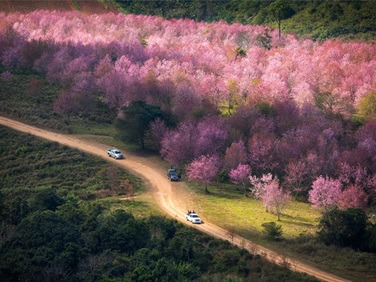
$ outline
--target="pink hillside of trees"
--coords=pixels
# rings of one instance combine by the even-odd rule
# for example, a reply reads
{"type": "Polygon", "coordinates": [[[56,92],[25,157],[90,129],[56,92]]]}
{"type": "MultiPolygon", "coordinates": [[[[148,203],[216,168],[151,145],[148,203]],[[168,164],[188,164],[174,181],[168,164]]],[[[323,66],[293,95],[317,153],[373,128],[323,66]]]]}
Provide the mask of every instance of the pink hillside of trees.
{"type": "Polygon", "coordinates": [[[183,108],[177,103],[184,103],[186,107],[197,105],[201,99],[208,99],[216,107],[260,100],[271,102],[293,100],[300,106],[306,103],[314,103],[317,95],[330,93],[330,97],[323,102],[322,106],[324,110],[349,116],[351,110],[365,94],[376,90],[376,45],[361,43],[346,43],[330,40],[323,43],[316,43],[309,39],[299,40],[289,34],[279,38],[276,31],[271,31],[261,26],[234,24],[230,25],[222,22],[207,23],[188,20],[165,20],[158,17],[114,14],[90,15],[73,12],[57,12],[38,11],[28,14],[0,14],[2,40],[0,51],[1,63],[8,67],[29,67],[46,73],[49,81],[60,83],[65,87],[102,92],[107,103],[114,108],[119,108],[132,100],[141,98],[152,101],[161,101],[165,95],[177,95],[182,88],[185,96],[174,100],[173,109],[183,108]],[[267,34],[271,36],[271,50],[263,49],[259,39],[267,34]],[[155,92],[146,85],[152,82],[161,90],[155,92]],[[145,97],[140,97],[139,85],[146,87],[145,97]],[[238,47],[245,51],[245,56],[237,56],[238,47]],[[166,80],[172,84],[166,85],[166,80]]]}
{"type": "Polygon", "coordinates": [[[376,44],[334,41],[316,42],[310,39],[298,39],[292,35],[283,35],[279,39],[277,31],[258,26],[236,24],[195,22],[191,20],[168,20],[151,16],[113,14],[91,15],[75,12],[36,11],[28,14],[0,13],[0,48],[1,84],[11,83],[13,74],[25,71],[36,72],[62,89],[60,95],[54,102],[54,111],[65,117],[93,112],[98,103],[104,103],[115,113],[120,114],[122,108],[137,100],[159,107],[171,117],[173,128],[160,120],[150,123],[147,135],[154,149],[159,150],[162,157],[172,164],[187,169],[189,177],[203,182],[206,187],[219,171],[228,174],[232,171],[232,180],[240,184],[246,172],[240,173],[240,165],[252,168],[252,174],[259,178],[266,174],[279,175],[284,191],[276,183],[269,185],[274,194],[291,192],[296,196],[309,197],[314,206],[326,208],[337,204],[344,208],[351,206],[362,206],[365,201],[363,196],[355,202],[348,201],[356,186],[365,193],[369,205],[376,204],[376,123],[372,106],[376,89],[376,44]],[[270,48],[265,48],[264,40],[269,40],[270,48]],[[217,156],[215,161],[206,156],[217,156]],[[341,187],[349,188],[342,193],[341,187]],[[209,167],[207,172],[204,163],[209,167]]]}

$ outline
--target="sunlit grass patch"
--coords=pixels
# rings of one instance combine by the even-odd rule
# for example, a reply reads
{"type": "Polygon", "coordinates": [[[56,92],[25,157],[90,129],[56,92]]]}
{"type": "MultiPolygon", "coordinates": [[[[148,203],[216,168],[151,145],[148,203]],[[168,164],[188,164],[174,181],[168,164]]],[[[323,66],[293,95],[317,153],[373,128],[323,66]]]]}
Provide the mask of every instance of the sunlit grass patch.
{"type": "MultiPolygon", "coordinates": [[[[189,188],[197,192],[192,195],[193,201],[201,213],[203,217],[209,221],[226,228],[230,228],[240,234],[251,236],[250,239],[258,233],[262,231],[261,225],[266,222],[277,221],[277,217],[274,213],[267,212],[260,201],[255,199],[249,195],[245,195],[241,189],[237,190],[234,185],[228,185],[212,186],[209,188],[210,194],[205,194],[200,184],[194,183],[189,183],[189,188]]],[[[293,238],[303,234],[314,234],[317,229],[318,221],[320,217],[320,212],[311,208],[309,204],[292,201],[284,210],[281,219],[278,223],[282,226],[284,238],[293,238]]]]}
{"type": "Polygon", "coordinates": [[[162,216],[163,214],[158,206],[150,194],[145,193],[134,197],[108,197],[98,200],[98,202],[106,206],[110,212],[111,211],[121,209],[132,214],[136,218],[143,219],[153,216],[162,216]]]}

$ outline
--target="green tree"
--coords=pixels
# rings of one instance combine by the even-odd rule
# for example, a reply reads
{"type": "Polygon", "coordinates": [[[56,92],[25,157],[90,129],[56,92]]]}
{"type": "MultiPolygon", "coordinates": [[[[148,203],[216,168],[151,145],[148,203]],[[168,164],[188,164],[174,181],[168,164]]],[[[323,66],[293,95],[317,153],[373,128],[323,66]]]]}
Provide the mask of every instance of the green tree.
{"type": "Polygon", "coordinates": [[[5,198],[2,192],[0,190],[0,222],[4,219],[5,207],[5,198]]]}
{"type": "Polygon", "coordinates": [[[276,19],[278,24],[279,38],[281,37],[281,21],[285,19],[287,19],[294,15],[294,10],[293,10],[288,2],[289,1],[281,0],[277,0],[271,4],[270,7],[273,17],[276,19]]]}
{"type": "Polygon", "coordinates": [[[83,223],[84,219],[84,215],[82,210],[80,210],[78,204],[75,202],[71,201],[67,201],[67,202],[61,205],[57,208],[56,213],[58,215],[66,221],[76,225],[78,226],[83,223]]]}
{"type": "Polygon", "coordinates": [[[358,103],[357,108],[357,114],[363,118],[367,120],[369,119],[376,118],[376,92],[371,92],[366,95],[362,97],[358,103]]]}
{"type": "MultiPolygon", "coordinates": [[[[45,281],[46,271],[50,271],[53,276],[60,270],[66,272],[73,270],[65,268],[77,263],[78,253],[82,253],[80,245],[80,234],[77,228],[57,215],[51,210],[46,211],[37,211],[21,221],[16,230],[14,235],[0,248],[0,259],[1,263],[0,272],[0,277],[7,278],[3,281],[36,281],[38,280],[45,281]]],[[[51,280],[57,280],[50,277],[51,280]]]]}
{"type": "Polygon", "coordinates": [[[11,200],[7,203],[7,210],[6,217],[11,224],[15,225],[19,224],[24,217],[26,217],[29,212],[29,208],[28,204],[26,200],[19,196],[11,200]]]}
{"type": "Polygon", "coordinates": [[[31,201],[30,207],[34,210],[50,210],[55,211],[59,205],[63,204],[66,201],[58,195],[54,189],[50,188],[46,188],[41,191],[37,193],[31,201]]]}
{"type": "Polygon", "coordinates": [[[351,208],[344,211],[336,209],[324,212],[319,224],[318,236],[325,244],[332,245],[336,245],[342,247],[350,247],[356,249],[362,249],[366,247],[367,241],[367,231],[370,225],[366,213],[361,209],[351,208]]]}
{"type": "Polygon", "coordinates": [[[149,105],[143,101],[132,101],[129,106],[123,109],[123,116],[116,121],[115,125],[120,135],[120,138],[124,141],[138,144],[141,149],[145,149],[145,136],[151,122],[158,118],[169,121],[166,114],[157,106],[149,105]]]}
{"type": "Polygon", "coordinates": [[[274,222],[266,222],[261,225],[263,228],[263,232],[269,239],[276,240],[280,240],[282,237],[282,233],[283,233],[281,225],[278,225],[274,222]]]}

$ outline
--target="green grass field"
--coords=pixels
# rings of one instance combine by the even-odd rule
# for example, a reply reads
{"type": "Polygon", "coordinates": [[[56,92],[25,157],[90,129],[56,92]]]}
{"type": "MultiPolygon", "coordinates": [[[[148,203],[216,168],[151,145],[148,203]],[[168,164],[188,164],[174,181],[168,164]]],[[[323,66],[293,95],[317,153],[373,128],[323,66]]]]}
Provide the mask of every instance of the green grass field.
{"type": "Polygon", "coordinates": [[[194,203],[196,211],[202,215],[203,219],[208,221],[257,243],[287,256],[301,260],[306,263],[354,281],[376,281],[376,272],[374,268],[376,264],[376,254],[357,252],[348,248],[340,248],[332,246],[326,246],[315,239],[316,233],[321,215],[320,211],[312,208],[309,204],[295,201],[291,202],[282,212],[281,221],[277,221],[277,216],[266,211],[261,202],[245,194],[242,189],[230,184],[213,185],[209,187],[210,194],[206,194],[202,185],[194,182],[188,184],[183,193],[189,194],[190,201],[194,203]],[[262,233],[263,229],[261,225],[266,222],[274,222],[282,226],[283,240],[279,241],[269,241],[262,233]]]}
{"type": "MultiPolygon", "coordinates": [[[[277,215],[267,212],[260,202],[249,195],[245,195],[241,188],[237,189],[236,186],[228,184],[220,184],[219,187],[215,186],[210,187],[210,194],[206,195],[203,191],[202,187],[198,184],[190,184],[191,189],[195,191],[194,198],[195,203],[210,221],[218,223],[230,228],[234,226],[242,233],[250,235],[259,234],[262,230],[261,224],[265,222],[277,221],[277,215]],[[231,221],[225,220],[231,217],[231,221]]],[[[282,226],[285,238],[294,238],[302,234],[309,234],[313,235],[317,230],[317,226],[320,216],[320,212],[312,208],[307,204],[299,202],[293,201],[284,209],[281,219],[278,223],[282,226]]]]}

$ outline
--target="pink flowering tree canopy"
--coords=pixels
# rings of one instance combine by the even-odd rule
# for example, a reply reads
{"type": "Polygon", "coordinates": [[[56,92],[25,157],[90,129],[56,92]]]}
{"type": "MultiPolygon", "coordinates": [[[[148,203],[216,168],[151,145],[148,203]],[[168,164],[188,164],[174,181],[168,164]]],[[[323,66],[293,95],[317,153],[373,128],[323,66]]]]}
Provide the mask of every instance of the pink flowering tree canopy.
{"type": "Polygon", "coordinates": [[[224,160],[224,167],[226,171],[232,170],[233,169],[237,169],[237,168],[239,164],[244,164],[248,161],[247,150],[246,146],[242,140],[239,140],[241,141],[231,143],[231,146],[226,149],[224,160]]]}
{"type": "Polygon", "coordinates": [[[284,191],[284,189],[283,188],[279,186],[278,179],[275,178],[270,182],[266,184],[264,188],[265,192],[262,198],[263,205],[269,210],[274,210],[274,211],[278,217],[278,221],[280,221],[280,217],[283,209],[291,200],[290,192],[288,191],[284,191]]]}
{"type": "Polygon", "coordinates": [[[187,170],[187,176],[189,180],[197,181],[203,183],[205,186],[205,192],[209,194],[208,187],[216,177],[218,173],[220,164],[220,159],[216,156],[202,156],[197,159],[195,159],[192,163],[188,165],[187,170]]]}
{"type": "Polygon", "coordinates": [[[341,196],[342,190],[341,192],[342,185],[340,181],[326,177],[319,176],[312,184],[312,190],[309,191],[309,200],[314,208],[327,210],[336,207],[341,196]]]}
{"type": "Polygon", "coordinates": [[[250,176],[250,180],[253,186],[253,190],[252,191],[256,198],[260,199],[265,207],[267,211],[274,210],[278,217],[278,220],[280,220],[280,216],[283,209],[291,200],[290,192],[285,192],[283,188],[279,186],[279,182],[277,178],[273,178],[273,175],[269,173],[270,174],[263,175],[259,178],[255,176],[250,176]]]}
{"type": "Polygon", "coordinates": [[[359,187],[355,185],[351,185],[343,191],[339,200],[338,204],[339,208],[343,209],[344,210],[350,208],[363,208],[367,206],[368,200],[367,194],[364,191],[364,190],[359,187]]]}
{"type": "Polygon", "coordinates": [[[268,173],[270,174],[264,174],[259,178],[256,176],[251,176],[249,177],[250,181],[253,186],[252,191],[253,195],[258,199],[262,199],[262,198],[265,193],[265,188],[266,184],[270,183],[273,179],[273,178],[272,174],[268,173]]]}
{"type": "Polygon", "coordinates": [[[246,184],[249,183],[249,176],[250,176],[252,171],[250,166],[246,164],[239,164],[237,168],[230,171],[229,175],[231,182],[235,184],[240,185],[244,188],[244,189],[246,193],[246,184]]]}

